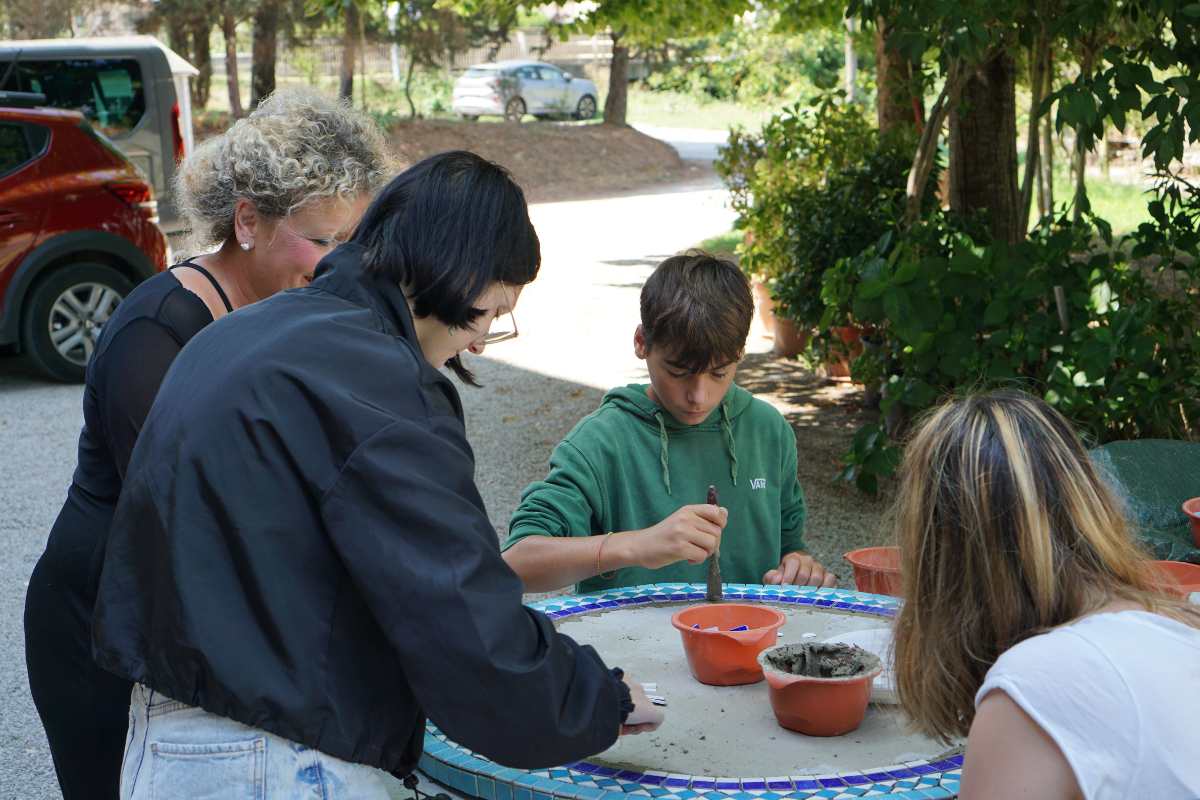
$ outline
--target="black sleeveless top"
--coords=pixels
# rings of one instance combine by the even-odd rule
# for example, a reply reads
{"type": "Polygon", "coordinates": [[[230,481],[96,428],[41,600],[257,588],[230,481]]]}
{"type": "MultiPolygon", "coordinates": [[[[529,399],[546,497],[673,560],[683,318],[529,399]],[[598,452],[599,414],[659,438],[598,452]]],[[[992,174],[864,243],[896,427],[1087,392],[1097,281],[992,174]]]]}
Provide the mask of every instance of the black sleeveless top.
{"type": "MultiPolygon", "coordinates": [[[[90,563],[100,544],[106,539],[133,447],[167,370],[187,342],[214,319],[204,300],[183,286],[169,270],[142,282],[125,298],[105,324],[86,372],[83,406],[84,425],[79,438],[77,467],[64,505],[52,529],[41,562],[61,578],[60,589],[86,603],[93,597],[78,597],[78,593],[89,593],[95,589],[82,579],[95,567],[90,563]]],[[[185,260],[171,269],[185,266],[199,271],[213,284],[227,310],[233,310],[227,296],[211,274],[198,264],[185,260]]]]}

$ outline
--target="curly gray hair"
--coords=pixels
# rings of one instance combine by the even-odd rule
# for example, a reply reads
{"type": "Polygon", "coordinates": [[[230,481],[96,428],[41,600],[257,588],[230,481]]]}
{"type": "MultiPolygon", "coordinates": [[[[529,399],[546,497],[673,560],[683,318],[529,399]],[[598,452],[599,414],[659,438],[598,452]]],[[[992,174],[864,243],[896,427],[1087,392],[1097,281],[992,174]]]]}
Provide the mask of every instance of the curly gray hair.
{"type": "Polygon", "coordinates": [[[344,102],[310,89],[284,89],[265,99],[249,116],[237,121],[229,130],[202,143],[180,166],[175,181],[177,203],[191,223],[193,245],[209,246],[227,241],[234,235],[234,212],[238,199],[250,200],[261,215],[279,219],[311,203],[334,197],[348,199],[377,190],[384,181],[388,167],[382,132],[373,120],[344,102]]]}

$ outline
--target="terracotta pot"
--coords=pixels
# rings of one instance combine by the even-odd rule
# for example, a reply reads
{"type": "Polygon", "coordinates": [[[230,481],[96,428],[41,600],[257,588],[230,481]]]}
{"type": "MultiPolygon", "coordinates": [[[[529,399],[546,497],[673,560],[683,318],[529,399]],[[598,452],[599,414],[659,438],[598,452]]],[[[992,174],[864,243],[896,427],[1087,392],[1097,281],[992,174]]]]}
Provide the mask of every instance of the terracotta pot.
{"type": "Polygon", "coordinates": [[[1196,497],[1188,500],[1183,504],[1183,510],[1188,517],[1192,538],[1196,547],[1200,548],[1200,497],[1196,497]]]}
{"type": "Polygon", "coordinates": [[[682,610],[672,616],[672,624],[681,634],[683,646],[691,672],[699,682],[710,685],[725,686],[755,683],[764,678],[757,657],[762,650],[775,644],[778,630],[786,619],[781,612],[763,605],[721,603],[695,606],[682,610]],[[745,625],[748,630],[731,630],[745,625]]]}
{"type": "Polygon", "coordinates": [[[766,284],[760,278],[753,278],[752,287],[757,313],[764,328],[768,334],[774,334],[776,322],[774,311],[774,301],[766,284]]]}
{"type": "Polygon", "coordinates": [[[858,591],[895,596],[902,596],[899,548],[894,546],[860,548],[846,553],[842,556],[852,565],[856,587],[858,591]]]}
{"type": "Polygon", "coordinates": [[[1152,561],[1151,563],[1157,570],[1159,574],[1156,581],[1163,592],[1182,598],[1187,599],[1191,593],[1200,592],[1200,565],[1174,561],[1152,561]]]}
{"type": "MultiPolygon", "coordinates": [[[[774,667],[770,660],[773,654],[786,654],[805,645],[786,644],[761,652],[758,657],[769,687],[770,702],[778,723],[783,727],[806,735],[827,737],[844,735],[858,728],[864,719],[874,679],[882,672],[882,663],[877,656],[860,650],[870,664],[864,671],[850,677],[822,678],[791,674],[774,667]]],[[[851,649],[851,645],[825,645],[831,647],[851,649]]]]}
{"type": "Polygon", "coordinates": [[[794,321],[781,317],[776,317],[774,328],[774,342],[773,353],[780,357],[794,357],[803,352],[810,337],[810,332],[797,326],[794,321]]]}
{"type": "Polygon", "coordinates": [[[850,378],[850,363],[862,353],[863,349],[860,329],[855,326],[842,326],[829,329],[833,335],[847,346],[848,354],[835,356],[833,360],[824,365],[828,376],[838,378],[850,378]]]}

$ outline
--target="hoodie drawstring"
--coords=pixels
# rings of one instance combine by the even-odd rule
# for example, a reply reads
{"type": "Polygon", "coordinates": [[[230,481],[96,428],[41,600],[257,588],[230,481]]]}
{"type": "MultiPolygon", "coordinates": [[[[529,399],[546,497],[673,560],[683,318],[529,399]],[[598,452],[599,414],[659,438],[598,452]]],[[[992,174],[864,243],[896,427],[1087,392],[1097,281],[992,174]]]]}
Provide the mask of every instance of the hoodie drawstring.
{"type": "Polygon", "coordinates": [[[660,435],[660,463],[662,471],[662,476],[668,495],[672,495],[669,472],[668,449],[668,438],[662,410],[655,410],[654,416],[658,423],[660,435]]]}
{"type": "MultiPolygon", "coordinates": [[[[723,402],[720,407],[721,411],[721,426],[730,461],[730,474],[733,485],[737,487],[738,461],[736,452],[731,420],[729,415],[727,403],[723,402]]],[[[662,409],[654,411],[654,418],[658,423],[660,438],[660,463],[663,479],[668,495],[672,495],[669,471],[669,440],[662,409]]]]}
{"type": "Polygon", "coordinates": [[[726,445],[730,459],[730,472],[733,485],[737,486],[738,461],[737,459],[731,421],[729,415],[727,403],[722,402],[720,407],[721,409],[721,423],[726,445]]]}

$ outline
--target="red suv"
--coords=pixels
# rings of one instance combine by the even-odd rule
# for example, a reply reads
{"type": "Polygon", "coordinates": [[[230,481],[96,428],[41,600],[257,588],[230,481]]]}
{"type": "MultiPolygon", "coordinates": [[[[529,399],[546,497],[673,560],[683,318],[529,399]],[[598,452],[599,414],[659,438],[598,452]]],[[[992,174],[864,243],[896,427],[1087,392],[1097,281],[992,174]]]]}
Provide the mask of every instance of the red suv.
{"type": "Polygon", "coordinates": [[[157,207],[150,184],[125,156],[94,130],[80,112],[38,107],[39,95],[0,91],[0,345],[16,345],[46,374],[61,381],[81,381],[101,328],[133,285],[166,267],[167,243],[157,224],[157,207]]]}

